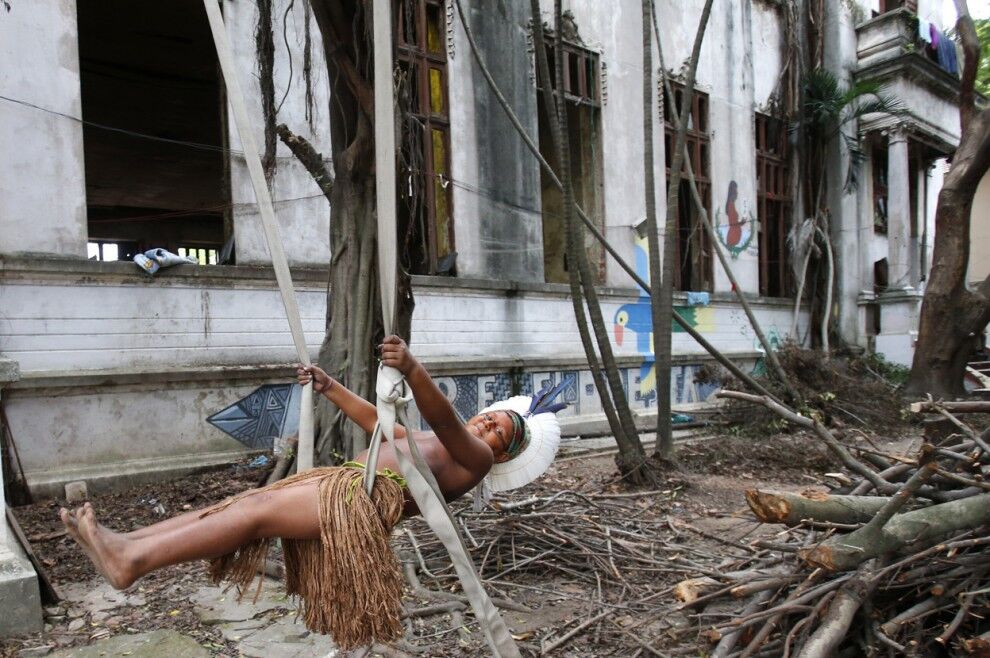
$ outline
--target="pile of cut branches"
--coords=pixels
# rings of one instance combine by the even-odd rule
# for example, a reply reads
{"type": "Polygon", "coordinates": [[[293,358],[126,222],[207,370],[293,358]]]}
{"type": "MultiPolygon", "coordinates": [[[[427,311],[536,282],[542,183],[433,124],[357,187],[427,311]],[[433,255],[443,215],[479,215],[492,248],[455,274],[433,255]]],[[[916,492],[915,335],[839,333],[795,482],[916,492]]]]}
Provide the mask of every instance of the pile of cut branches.
{"type": "MultiPolygon", "coordinates": [[[[792,342],[787,342],[777,351],[777,357],[793,388],[800,397],[803,413],[817,413],[826,425],[868,428],[885,427],[888,431],[902,428],[906,423],[899,388],[906,377],[906,369],[887,362],[877,355],[837,355],[825,356],[821,351],[804,348],[792,342]]],[[[756,430],[769,426],[775,429],[782,425],[778,416],[764,409],[749,405],[730,403],[729,408],[730,415],[756,430]]],[[[721,375],[710,370],[699,373],[701,380],[716,381],[728,388],[739,388],[727,375],[721,375]]],[[[787,399],[786,391],[776,379],[766,376],[759,381],[781,399],[787,399]]]]}
{"type": "MultiPolygon", "coordinates": [[[[541,592],[544,600],[575,598],[575,592],[581,591],[575,623],[557,627],[541,637],[529,632],[520,637],[521,645],[534,655],[547,655],[587,633],[611,646],[628,646],[625,655],[656,654],[656,648],[645,649],[630,618],[656,622],[658,610],[668,606],[671,585],[664,579],[672,574],[694,574],[705,563],[718,559],[718,550],[705,552],[678,539],[678,534],[703,532],[668,518],[664,511],[678,493],[676,489],[622,493],[585,493],[569,490],[554,490],[542,485],[530,485],[528,498],[496,497],[480,511],[460,507],[455,514],[478,569],[489,590],[495,594],[494,603],[504,610],[520,610],[520,605],[507,594],[517,588],[541,592]],[[554,589],[563,585],[571,594],[554,589]]],[[[427,590],[420,581],[427,582],[440,590],[440,596],[461,601],[458,610],[466,608],[463,598],[444,591],[457,581],[442,545],[420,520],[410,520],[396,541],[412,591],[424,599],[438,598],[436,590],[427,590]]],[[[748,555],[749,547],[723,547],[748,555]]]]}
{"type": "Polygon", "coordinates": [[[710,656],[794,656],[809,658],[839,655],[926,656],[948,651],[958,655],[990,656],[990,426],[979,433],[956,414],[990,410],[990,403],[922,403],[913,410],[936,414],[941,422],[931,424],[924,445],[914,458],[888,454],[865,448],[856,455],[817,419],[800,416],[767,398],[728,391],[721,395],[763,405],[788,420],[812,430],[856,477],[834,474],[838,483],[830,494],[747,491],[747,502],[759,521],[787,526],[775,541],[754,543],[767,552],[749,565],[747,574],[683,581],[676,590],[683,609],[693,611],[695,624],[690,628],[716,644],[710,656]],[[724,621],[708,621],[725,614],[724,621]]]}

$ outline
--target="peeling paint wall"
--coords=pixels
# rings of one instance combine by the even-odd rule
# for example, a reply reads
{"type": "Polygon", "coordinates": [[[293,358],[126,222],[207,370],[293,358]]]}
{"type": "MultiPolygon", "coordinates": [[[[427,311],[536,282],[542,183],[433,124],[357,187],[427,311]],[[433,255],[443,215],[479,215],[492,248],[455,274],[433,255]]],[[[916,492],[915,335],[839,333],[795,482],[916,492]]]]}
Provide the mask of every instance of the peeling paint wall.
{"type": "MultiPolygon", "coordinates": [[[[455,244],[458,276],[509,281],[542,282],[544,278],[542,252],[543,240],[540,216],[540,177],[538,164],[496,100],[471,53],[462,24],[454,11],[454,58],[448,57],[451,140],[455,244]]],[[[501,90],[531,137],[538,140],[535,89],[530,79],[531,57],[525,48],[529,19],[528,3],[511,0],[461,0],[482,56],[501,90]]]]}
{"type": "MultiPolygon", "coordinates": [[[[306,85],[302,59],[305,36],[305,13],[310,11],[308,2],[294,2],[287,14],[286,9],[292,0],[273,0],[273,29],[275,36],[274,80],[275,84],[276,123],[284,123],[295,133],[305,138],[320,152],[329,155],[330,144],[328,76],[319,29],[311,24],[313,112],[311,123],[306,118],[306,85]]],[[[312,178],[280,140],[276,149],[276,172],[270,186],[286,255],[291,265],[324,266],[330,259],[329,230],[329,204],[312,178]]],[[[257,59],[254,33],[258,10],[255,3],[226,0],[223,4],[224,16],[239,71],[240,82],[259,149],[264,146],[264,119],[262,115],[261,91],[257,76],[257,59]]],[[[233,152],[230,157],[231,197],[234,207],[235,250],[238,264],[263,264],[271,262],[246,164],[242,155],[233,152]]],[[[241,148],[232,113],[228,108],[228,129],[231,148],[237,152],[241,148]]]]}
{"type": "Polygon", "coordinates": [[[75,0],[52,0],[44,2],[18,2],[0,17],[0,95],[8,98],[0,100],[0,253],[30,253],[84,258],[86,253],[86,216],[82,124],[78,119],[82,117],[75,0]]]}

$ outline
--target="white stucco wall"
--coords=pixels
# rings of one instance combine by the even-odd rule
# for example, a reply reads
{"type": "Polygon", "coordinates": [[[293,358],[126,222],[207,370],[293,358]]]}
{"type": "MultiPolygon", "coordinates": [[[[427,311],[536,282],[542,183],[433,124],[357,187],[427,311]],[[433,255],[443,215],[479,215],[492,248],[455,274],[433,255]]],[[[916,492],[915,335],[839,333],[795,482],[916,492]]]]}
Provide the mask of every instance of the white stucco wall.
{"type": "Polygon", "coordinates": [[[52,0],[44,2],[18,2],[0,16],[0,95],[8,98],[0,100],[0,253],[29,253],[79,257],[86,256],[86,215],[78,49],[75,0],[52,0]],[[35,105],[30,107],[7,99],[35,105]]]}
{"type": "MultiPolygon", "coordinates": [[[[103,272],[64,272],[56,278],[51,271],[26,271],[0,280],[0,308],[4,308],[0,329],[0,352],[17,361],[25,375],[85,371],[154,371],[227,364],[287,363],[295,360],[283,308],[271,274],[268,279],[223,279],[223,270],[200,268],[200,272],[217,271],[216,277],[162,277],[150,280],[133,263],[113,263],[103,272]]],[[[324,334],[325,285],[295,283],[307,343],[318,347],[324,334]]]]}
{"type": "MultiPolygon", "coordinates": [[[[275,120],[306,139],[329,159],[330,151],[329,86],[320,32],[315,22],[311,22],[312,61],[311,82],[313,91],[312,126],[306,120],[305,83],[302,58],[304,39],[305,12],[309,11],[309,3],[295,3],[287,15],[285,10],[291,0],[276,0],[273,4],[273,30],[275,37],[274,87],[276,107],[281,103],[275,120]],[[286,50],[283,33],[291,48],[291,53],[286,50]]],[[[271,192],[287,258],[292,265],[326,265],[330,256],[329,233],[329,204],[310,175],[283,143],[277,141],[277,170],[271,185],[271,192]]],[[[227,113],[230,144],[231,198],[234,205],[235,252],[238,264],[265,264],[271,262],[246,164],[240,152],[241,145],[231,111],[227,113]]],[[[256,4],[227,0],[223,5],[225,21],[239,71],[239,78],[259,150],[264,150],[264,126],[255,41],[255,32],[258,12],[256,4]]]]}
{"type": "MultiPolygon", "coordinates": [[[[730,180],[738,184],[737,208],[743,217],[755,221],[756,197],[753,110],[764,108],[776,84],[781,64],[779,14],[770,8],[734,1],[712,13],[698,68],[696,87],[710,97],[712,219],[726,223],[724,209],[730,180]]],[[[627,262],[634,263],[635,225],[645,218],[645,188],[642,174],[643,168],[643,130],[642,3],[626,0],[610,3],[572,0],[563,6],[573,11],[582,39],[589,48],[599,52],[607,70],[607,102],[602,109],[602,135],[606,236],[627,262]]],[[[703,1],[680,2],[662,0],[656,4],[666,67],[679,72],[690,53],[703,1]]],[[[743,289],[751,293],[758,290],[758,241],[754,238],[746,250],[733,259],[733,270],[743,289]]],[[[654,117],[654,156],[658,221],[663,222],[666,195],[662,122],[654,117]]],[[[606,267],[608,284],[628,287],[630,278],[609,258],[606,267]]],[[[715,291],[730,291],[728,280],[719,263],[715,262],[715,291]]],[[[544,21],[552,23],[552,1],[541,0],[544,21]]],[[[659,57],[654,50],[654,66],[659,68],[659,57]]]]}
{"type": "Polygon", "coordinates": [[[968,281],[976,284],[990,276],[990,175],[985,175],[979,186],[975,197],[971,214],[970,238],[971,244],[968,281]]]}

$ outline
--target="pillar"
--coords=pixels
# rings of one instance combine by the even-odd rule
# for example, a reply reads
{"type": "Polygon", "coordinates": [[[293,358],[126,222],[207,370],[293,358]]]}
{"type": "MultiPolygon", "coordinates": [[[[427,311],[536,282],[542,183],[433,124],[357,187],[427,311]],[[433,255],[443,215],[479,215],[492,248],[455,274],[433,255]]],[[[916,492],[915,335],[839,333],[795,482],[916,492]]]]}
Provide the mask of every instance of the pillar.
{"type": "Polygon", "coordinates": [[[907,135],[903,129],[898,128],[891,131],[889,136],[888,157],[888,261],[890,289],[911,288],[910,271],[910,229],[911,225],[910,208],[910,190],[909,155],[907,135]]]}
{"type": "MultiPolygon", "coordinates": [[[[16,635],[22,635],[40,631],[43,626],[39,585],[37,576],[33,568],[9,530],[6,518],[6,503],[3,489],[2,464],[6,457],[0,449],[0,609],[3,613],[0,617],[0,638],[16,635]]],[[[19,379],[19,368],[17,362],[0,356],[0,396],[5,385],[19,379]]]]}

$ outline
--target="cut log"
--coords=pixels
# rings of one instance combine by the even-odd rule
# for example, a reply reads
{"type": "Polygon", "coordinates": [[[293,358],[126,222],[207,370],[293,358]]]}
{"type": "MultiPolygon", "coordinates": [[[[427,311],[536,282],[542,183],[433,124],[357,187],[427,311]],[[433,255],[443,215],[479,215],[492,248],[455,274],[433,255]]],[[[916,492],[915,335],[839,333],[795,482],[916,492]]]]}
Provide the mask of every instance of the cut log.
{"type": "Polygon", "coordinates": [[[982,400],[978,401],[962,401],[954,402],[950,401],[934,402],[918,402],[910,404],[910,409],[912,413],[919,413],[927,411],[936,411],[941,408],[952,413],[962,414],[971,413],[990,413],[990,400],[982,400]]]}
{"type": "Polygon", "coordinates": [[[799,556],[810,565],[836,571],[852,570],[866,560],[907,547],[912,544],[923,544],[946,534],[990,523],[990,494],[982,494],[962,499],[895,515],[882,527],[867,526],[849,534],[834,536],[817,546],[799,551],[799,556]]]}
{"type": "Polygon", "coordinates": [[[810,491],[799,494],[785,492],[763,491],[754,489],[745,491],[747,501],[755,516],[763,523],[779,523],[791,526],[796,525],[807,519],[845,524],[866,523],[891,499],[887,497],[838,495],[810,491]]]}
{"type": "Polygon", "coordinates": [[[715,591],[725,586],[722,583],[710,577],[701,577],[683,580],[674,587],[674,597],[683,603],[692,603],[702,596],[715,591]]]}
{"type": "Polygon", "coordinates": [[[968,656],[972,658],[990,658],[990,632],[976,638],[966,639],[960,641],[961,646],[968,656]]]}

